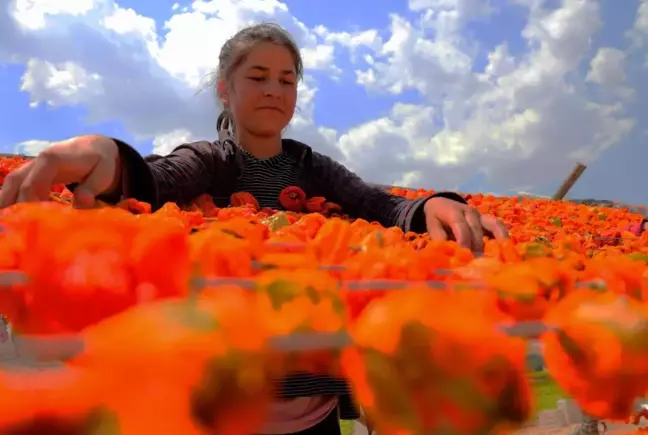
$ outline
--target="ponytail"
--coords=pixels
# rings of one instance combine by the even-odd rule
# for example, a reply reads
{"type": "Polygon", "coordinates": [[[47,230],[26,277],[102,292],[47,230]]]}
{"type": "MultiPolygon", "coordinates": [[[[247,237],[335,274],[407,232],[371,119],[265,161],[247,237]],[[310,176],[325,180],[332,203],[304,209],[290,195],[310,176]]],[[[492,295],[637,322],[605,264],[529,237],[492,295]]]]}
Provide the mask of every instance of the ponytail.
{"type": "Polygon", "coordinates": [[[231,113],[228,109],[224,109],[218,117],[216,127],[217,125],[217,130],[219,141],[223,142],[227,140],[234,140],[234,128],[235,130],[234,121],[231,113]]]}

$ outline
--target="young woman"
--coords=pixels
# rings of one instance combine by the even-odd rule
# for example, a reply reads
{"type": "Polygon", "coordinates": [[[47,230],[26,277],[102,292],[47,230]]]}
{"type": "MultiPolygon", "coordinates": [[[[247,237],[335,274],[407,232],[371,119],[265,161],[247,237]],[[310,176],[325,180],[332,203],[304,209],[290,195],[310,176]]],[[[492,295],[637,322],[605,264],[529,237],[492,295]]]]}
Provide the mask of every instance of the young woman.
{"type": "MultiPolygon", "coordinates": [[[[282,139],[281,133],[293,117],[297,96],[297,84],[302,75],[303,67],[299,51],[289,34],[276,25],[264,24],[245,28],[225,43],[220,54],[215,89],[224,109],[217,123],[220,139],[216,142],[202,141],[179,146],[170,155],[141,157],[132,147],[121,141],[99,136],[77,137],[51,146],[26,165],[7,176],[0,197],[0,208],[17,202],[47,200],[51,185],[78,183],[74,189],[76,206],[83,208],[93,205],[95,197],[113,203],[124,197],[133,197],[159,207],[166,202],[187,203],[205,192],[211,194],[218,206],[226,206],[232,193],[245,191],[254,195],[262,207],[280,208],[279,193],[287,186],[300,186],[309,197],[322,196],[340,205],[349,215],[390,226],[399,226],[406,231],[427,232],[435,239],[455,238],[459,243],[476,251],[482,251],[484,234],[500,238],[508,237],[505,225],[494,217],[481,215],[457,194],[447,192],[416,200],[393,196],[380,188],[367,184],[343,166],[300,142],[282,139]]],[[[359,417],[351,402],[345,380],[297,373],[280,382],[278,398],[260,434],[319,434],[334,435],[340,433],[338,418],[355,419],[359,417]]]]}

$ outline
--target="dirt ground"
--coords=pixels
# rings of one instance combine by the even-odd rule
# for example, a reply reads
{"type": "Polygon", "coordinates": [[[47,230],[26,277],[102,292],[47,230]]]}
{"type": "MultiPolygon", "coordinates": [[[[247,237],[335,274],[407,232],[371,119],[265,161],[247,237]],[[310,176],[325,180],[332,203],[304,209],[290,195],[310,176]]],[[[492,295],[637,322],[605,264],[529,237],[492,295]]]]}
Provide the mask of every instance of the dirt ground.
{"type": "MultiPolygon", "coordinates": [[[[576,431],[579,427],[579,425],[573,425],[573,426],[556,429],[547,429],[535,427],[515,432],[515,435],[570,435],[576,431]]],[[[620,435],[635,434],[637,427],[632,425],[618,424],[608,424],[608,432],[604,435],[620,435]]],[[[365,427],[358,423],[356,423],[354,432],[349,425],[343,425],[343,435],[368,435],[365,427]]],[[[647,427],[648,425],[644,425],[642,426],[647,427]]]]}
{"type": "MultiPolygon", "coordinates": [[[[515,432],[515,435],[572,435],[580,425],[575,425],[558,429],[544,429],[536,427],[530,428],[515,432]]],[[[607,435],[617,435],[636,434],[637,427],[630,424],[609,424],[607,435]]],[[[360,424],[356,424],[354,435],[367,435],[367,430],[360,424]]]]}
{"type": "MultiPolygon", "coordinates": [[[[573,425],[569,427],[554,429],[539,428],[535,427],[529,428],[515,432],[515,435],[572,435],[579,427],[579,425],[573,425]]],[[[604,435],[618,435],[637,434],[637,427],[629,424],[608,423],[608,432],[604,435]]],[[[354,426],[349,422],[343,422],[343,435],[368,435],[365,427],[361,424],[356,422],[354,426]]],[[[648,429],[648,424],[644,421],[640,427],[648,429]]]]}
{"type": "MultiPolygon", "coordinates": [[[[573,426],[556,429],[530,428],[516,432],[515,435],[570,435],[576,431],[579,427],[579,425],[571,425],[573,426]]],[[[620,435],[633,434],[637,433],[637,426],[628,424],[608,423],[608,430],[605,435],[620,435]]]]}

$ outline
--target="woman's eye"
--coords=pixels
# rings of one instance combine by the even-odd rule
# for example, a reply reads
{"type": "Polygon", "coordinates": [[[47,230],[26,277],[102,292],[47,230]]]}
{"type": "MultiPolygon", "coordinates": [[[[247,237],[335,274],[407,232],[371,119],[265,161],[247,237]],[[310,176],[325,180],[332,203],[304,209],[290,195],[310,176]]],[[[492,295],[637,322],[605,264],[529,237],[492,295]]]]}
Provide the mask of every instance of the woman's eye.
{"type": "MultiPolygon", "coordinates": [[[[248,79],[257,82],[263,82],[267,80],[267,78],[265,77],[248,77],[248,79]]],[[[280,82],[281,84],[290,85],[294,85],[294,83],[293,81],[281,79],[280,82]]]]}

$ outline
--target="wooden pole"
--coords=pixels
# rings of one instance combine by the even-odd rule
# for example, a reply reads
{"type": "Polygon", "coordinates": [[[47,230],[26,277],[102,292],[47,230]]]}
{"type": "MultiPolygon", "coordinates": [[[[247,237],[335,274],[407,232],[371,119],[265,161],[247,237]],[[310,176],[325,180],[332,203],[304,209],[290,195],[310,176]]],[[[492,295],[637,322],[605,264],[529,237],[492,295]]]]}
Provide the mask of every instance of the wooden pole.
{"type": "Polygon", "coordinates": [[[551,200],[562,200],[567,194],[571,189],[586,169],[585,165],[581,163],[577,163],[569,176],[565,180],[553,196],[551,200]]]}

